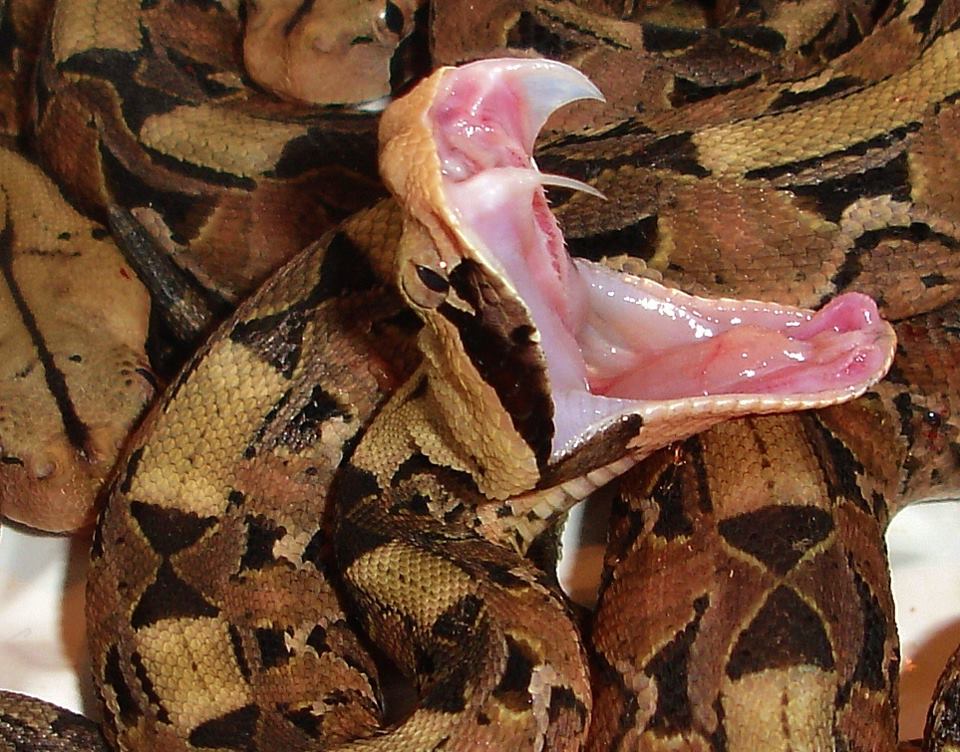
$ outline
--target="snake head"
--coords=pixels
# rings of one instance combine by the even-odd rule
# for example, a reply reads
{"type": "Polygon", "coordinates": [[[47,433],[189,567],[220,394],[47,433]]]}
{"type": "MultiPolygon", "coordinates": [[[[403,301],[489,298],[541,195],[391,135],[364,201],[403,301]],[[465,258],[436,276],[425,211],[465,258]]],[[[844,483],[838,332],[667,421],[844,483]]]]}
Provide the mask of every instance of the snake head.
{"type": "Polygon", "coordinates": [[[414,14],[422,3],[418,0],[320,0],[306,4],[295,0],[247,0],[246,7],[247,16],[244,38],[244,61],[247,72],[259,85],[285,99],[319,105],[371,103],[391,94],[391,63],[400,45],[414,30],[414,14]]]}
{"type": "MultiPolygon", "coordinates": [[[[552,61],[500,59],[440,70],[387,110],[381,124],[381,170],[386,183],[404,207],[404,234],[397,255],[398,286],[426,323],[421,339],[436,404],[451,432],[486,475],[497,475],[497,453],[507,453],[513,466],[525,465],[524,479],[551,477],[549,467],[576,465],[578,474],[628,455],[636,458],[728,417],[826,406],[854,398],[882,377],[892,362],[896,337],[869,297],[854,292],[837,297],[818,312],[775,303],[698,297],[567,254],[559,226],[550,211],[543,185],[554,183],[576,188],[575,181],[541,174],[531,154],[537,133],[553,109],[576,99],[601,97],[595,87],[575,69],[552,61]],[[590,455],[588,463],[569,461],[582,454],[590,455]]],[[[488,478],[484,491],[500,497],[518,490],[488,478]]]]}

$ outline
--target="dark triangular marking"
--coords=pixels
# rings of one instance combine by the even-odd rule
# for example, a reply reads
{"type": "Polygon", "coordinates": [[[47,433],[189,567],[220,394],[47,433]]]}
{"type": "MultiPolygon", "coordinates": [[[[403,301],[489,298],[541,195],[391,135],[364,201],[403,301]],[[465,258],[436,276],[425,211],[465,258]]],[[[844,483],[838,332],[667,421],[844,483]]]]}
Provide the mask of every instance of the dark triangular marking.
{"type": "MultiPolygon", "coordinates": [[[[469,689],[473,676],[470,666],[466,661],[461,660],[448,664],[440,670],[440,675],[423,697],[421,701],[421,709],[442,713],[454,714],[463,712],[466,707],[469,689]]],[[[418,674],[429,668],[425,673],[430,674],[437,670],[432,656],[433,665],[427,667],[427,658],[420,652],[424,649],[416,645],[418,674]]]]}
{"type": "Polygon", "coordinates": [[[299,709],[287,710],[282,711],[283,715],[289,722],[312,738],[317,738],[320,734],[322,722],[322,718],[313,712],[311,708],[297,708],[299,709]]]}
{"type": "MultiPolygon", "coordinates": [[[[69,748],[74,749],[105,750],[109,749],[100,732],[98,725],[85,717],[61,708],[57,712],[56,717],[51,720],[48,728],[42,728],[31,723],[22,741],[22,749],[28,752],[34,752],[51,748],[47,745],[56,744],[52,739],[63,739],[69,741],[69,748]],[[38,738],[32,744],[27,735],[36,732],[42,738],[38,738]]],[[[19,752],[21,747],[13,747],[19,752]]]]}
{"type": "Polygon", "coordinates": [[[248,515],[245,521],[247,525],[247,544],[246,549],[241,559],[241,567],[246,570],[258,570],[262,569],[274,560],[273,549],[275,544],[286,532],[285,528],[276,526],[269,520],[261,515],[256,516],[248,515]]]}
{"type": "Polygon", "coordinates": [[[885,613],[876,596],[871,590],[866,581],[855,572],[854,583],[861,601],[861,611],[864,631],[861,650],[853,676],[854,680],[875,691],[883,691],[887,686],[891,658],[887,650],[888,631],[890,627],[890,615],[885,613]]]}
{"type": "Polygon", "coordinates": [[[313,647],[316,652],[321,655],[331,649],[327,641],[327,631],[322,625],[315,625],[306,641],[309,646],[313,647]]]}
{"type": "Polygon", "coordinates": [[[562,715],[571,714],[575,715],[581,726],[586,722],[587,710],[584,704],[571,689],[565,686],[554,686],[551,691],[551,697],[548,709],[548,719],[551,725],[555,726],[562,715]]]}
{"type": "Polygon", "coordinates": [[[380,281],[367,260],[367,256],[345,233],[339,232],[333,236],[325,251],[319,274],[320,280],[307,298],[309,304],[316,305],[333,298],[369,290],[379,285],[380,281]]]}
{"type": "Polygon", "coordinates": [[[254,633],[259,648],[261,663],[264,670],[269,669],[288,662],[291,658],[291,654],[286,645],[286,634],[284,630],[271,627],[257,628],[254,633]]]}
{"type": "Polygon", "coordinates": [[[341,509],[345,512],[365,499],[378,495],[383,491],[375,475],[368,471],[351,464],[345,464],[337,474],[331,496],[336,498],[341,509]]]}
{"type": "Polygon", "coordinates": [[[320,385],[314,385],[308,400],[286,424],[277,443],[297,451],[314,444],[319,436],[322,424],[333,418],[342,418],[348,423],[352,417],[350,410],[320,385]]]}
{"type": "Polygon", "coordinates": [[[811,201],[825,218],[833,222],[839,222],[845,210],[858,199],[887,195],[893,200],[906,201],[911,195],[910,172],[906,151],[904,153],[880,166],[814,183],[804,183],[790,186],[790,192],[811,201]]]}
{"type": "Polygon", "coordinates": [[[529,707],[531,702],[530,683],[533,677],[533,672],[539,662],[535,653],[527,646],[507,635],[506,639],[507,651],[507,660],[500,681],[492,694],[509,709],[521,712],[529,707]]]}
{"type": "Polygon", "coordinates": [[[343,572],[359,558],[365,554],[393,540],[393,536],[386,532],[382,532],[368,524],[358,523],[352,519],[345,519],[340,522],[339,527],[333,539],[334,550],[337,564],[343,572]]]}
{"type": "Polygon", "coordinates": [[[773,591],[751,623],[740,635],[730,657],[726,671],[728,676],[735,680],[745,675],[765,670],[799,666],[814,666],[826,670],[832,670],[835,664],[830,643],[819,615],[790,588],[781,585],[773,591]]]}
{"type": "Polygon", "coordinates": [[[244,457],[247,459],[252,459],[257,456],[258,449],[264,446],[263,438],[273,425],[281,411],[288,403],[293,389],[288,389],[280,396],[263,419],[261,423],[250,442],[244,450],[244,457]]]}
{"type": "MultiPolygon", "coordinates": [[[[921,128],[920,121],[914,121],[886,131],[880,134],[847,146],[830,154],[831,164],[835,164],[849,156],[860,156],[874,150],[890,150],[899,143],[904,141],[908,136],[921,128]]],[[[775,181],[781,178],[791,178],[808,169],[814,169],[823,165],[824,156],[818,156],[749,170],[743,176],[748,180],[762,180],[775,181]]]]}
{"type": "Polygon", "coordinates": [[[319,571],[325,571],[327,564],[331,558],[329,537],[326,530],[321,526],[313,535],[304,550],[302,557],[304,562],[311,562],[319,571]]]}
{"type": "Polygon", "coordinates": [[[254,738],[259,718],[259,709],[254,705],[247,705],[217,718],[212,719],[197,726],[189,736],[190,743],[199,748],[218,748],[253,752],[256,748],[254,742],[254,738]]]}
{"type": "Polygon", "coordinates": [[[460,598],[437,617],[433,624],[431,631],[437,637],[459,644],[465,643],[472,635],[483,608],[483,601],[477,596],[470,593],[460,598]]]}
{"type": "Polygon", "coordinates": [[[647,729],[668,733],[691,729],[694,714],[689,691],[689,667],[691,650],[699,630],[701,620],[709,604],[707,596],[701,596],[694,601],[694,618],[651,658],[644,670],[646,674],[655,680],[657,689],[656,710],[647,723],[647,729]]]}
{"type": "Polygon", "coordinates": [[[158,506],[139,501],[133,501],[130,506],[131,512],[153,549],[163,557],[167,557],[194,544],[216,522],[214,517],[201,518],[193,513],[174,508],[158,506]]]}
{"type": "Polygon", "coordinates": [[[693,522],[685,506],[685,500],[692,498],[700,498],[703,488],[691,488],[692,484],[688,485],[687,481],[697,481],[689,475],[683,465],[676,464],[669,467],[658,480],[652,494],[658,505],[658,514],[653,529],[654,534],[667,540],[690,536],[694,530],[693,522]]]}
{"type": "Polygon", "coordinates": [[[573,256],[598,261],[607,256],[614,256],[622,254],[645,260],[652,258],[658,249],[659,231],[657,215],[646,215],[633,222],[602,233],[597,233],[578,237],[571,234],[567,241],[569,253],[573,256]]]}
{"type": "Polygon", "coordinates": [[[873,514],[873,508],[864,497],[857,480],[863,476],[864,467],[851,450],[843,441],[819,421],[812,419],[802,421],[806,434],[817,455],[818,460],[823,472],[829,496],[833,499],[844,498],[868,513],[873,514]]]}
{"type": "Polygon", "coordinates": [[[195,589],[180,579],[169,562],[165,560],[158,569],[154,582],[145,590],[132,614],[132,624],[136,630],[165,619],[214,617],[219,614],[219,609],[209,602],[195,589]]]}
{"type": "Polygon", "coordinates": [[[822,509],[808,506],[769,506],[758,510],[721,521],[718,526],[721,536],[732,546],[749,554],[781,576],[790,570],[808,550],[826,538],[833,529],[833,521],[830,515],[822,509]]]}
{"type": "Polygon", "coordinates": [[[264,361],[268,363],[286,378],[292,377],[301,356],[303,338],[307,320],[303,310],[293,308],[261,318],[238,323],[230,333],[230,339],[247,347],[264,361]]]}

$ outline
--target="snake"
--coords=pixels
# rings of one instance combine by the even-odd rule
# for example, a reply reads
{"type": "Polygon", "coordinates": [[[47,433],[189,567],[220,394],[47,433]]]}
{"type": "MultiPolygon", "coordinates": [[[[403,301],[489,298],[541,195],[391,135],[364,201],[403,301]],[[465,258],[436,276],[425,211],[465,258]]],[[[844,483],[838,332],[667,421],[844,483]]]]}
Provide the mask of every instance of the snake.
{"type": "MultiPolygon", "coordinates": [[[[107,743],[121,749],[470,749],[515,746],[524,749],[881,749],[894,747],[896,651],[881,535],[892,514],[909,502],[955,494],[956,457],[951,405],[956,326],[950,268],[956,35],[949,7],[915,2],[880,20],[871,39],[840,59],[841,81],[825,76],[789,92],[750,88],[746,103],[765,113],[727,123],[709,99],[691,102],[679,120],[631,122],[550,138],[531,162],[533,140],[552,108],[599,92],[568,69],[553,63],[502,61],[442,70],[388,109],[381,122],[381,173],[396,199],[353,216],[281,270],[221,328],[171,384],[125,450],[94,538],[89,623],[107,743]],[[610,572],[591,636],[596,656],[587,659],[575,624],[551,579],[520,556],[568,506],[613,480],[617,490],[610,572]],[[813,332],[800,362],[822,358],[857,380],[792,396],[745,395],[723,358],[746,350],[740,338],[774,342],[772,360],[790,329],[813,332]],[[413,680],[421,700],[409,716],[382,729],[379,678],[367,637],[413,680]],[[640,298],[686,332],[722,329],[675,352],[622,314],[640,298]],[[567,260],[542,191],[545,184],[572,251],[588,250],[602,227],[605,262],[567,260]],[[679,372],[700,357],[715,364],[693,387],[701,396],[684,395],[679,372]],[[898,73],[867,64],[896,40],[913,40],[895,63],[898,73]],[[723,295],[777,293],[778,304],[709,302],[708,289],[723,295]],[[629,274],[643,261],[696,296],[629,274]],[[885,382],[895,338],[865,295],[871,292],[896,325],[896,358],[885,382]],[[630,367],[631,358],[661,362],[669,377],[630,367]],[[820,406],[793,416],[723,418],[820,406]],[[590,335],[568,350],[570,321],[590,335]],[[719,230],[740,220],[760,237],[719,230]],[[772,318],[791,325],[762,335],[772,318]],[[571,406],[594,419],[577,426],[571,406]],[[457,119],[479,111],[480,124],[457,119]]],[[[9,748],[103,749],[98,731],[50,706],[6,694],[0,704],[0,737],[9,748]]],[[[956,738],[949,671],[935,701],[928,743],[946,749],[956,738]]],[[[776,388],[791,383],[792,359],[769,379],[776,388]]],[[[822,383],[822,372],[799,370],[798,384],[822,383]]]]}

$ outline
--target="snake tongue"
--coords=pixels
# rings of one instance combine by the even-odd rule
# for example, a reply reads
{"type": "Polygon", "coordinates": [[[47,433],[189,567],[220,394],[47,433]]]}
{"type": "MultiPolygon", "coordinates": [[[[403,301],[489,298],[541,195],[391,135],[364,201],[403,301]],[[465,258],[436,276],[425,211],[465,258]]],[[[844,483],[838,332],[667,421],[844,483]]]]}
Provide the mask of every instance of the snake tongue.
{"type": "Polygon", "coordinates": [[[696,297],[567,255],[560,229],[547,204],[542,185],[557,181],[539,174],[531,155],[535,133],[555,107],[579,97],[597,97],[582,75],[562,64],[527,60],[488,60],[448,71],[431,106],[430,116],[451,224],[463,238],[465,251],[507,283],[522,301],[538,334],[554,410],[551,458],[559,459],[629,415],[640,415],[644,429],[630,445],[639,455],[734,415],[824,406],[853,398],[882,377],[892,361],[895,339],[892,328],[880,318],[873,300],[857,293],[840,296],[819,312],[773,303],[696,297]]]}

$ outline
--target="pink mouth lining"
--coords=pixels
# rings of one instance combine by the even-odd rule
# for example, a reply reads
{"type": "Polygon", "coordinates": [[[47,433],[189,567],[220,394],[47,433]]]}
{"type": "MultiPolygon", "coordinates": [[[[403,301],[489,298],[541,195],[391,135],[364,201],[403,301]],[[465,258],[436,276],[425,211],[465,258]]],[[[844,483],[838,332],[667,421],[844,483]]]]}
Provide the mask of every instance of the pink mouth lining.
{"type": "Polygon", "coordinates": [[[625,412],[643,412],[651,401],[680,401],[712,395],[779,396],[821,404],[855,395],[883,376],[892,358],[893,336],[870,297],[855,293],[841,295],[818,312],[770,303],[694,297],[647,280],[620,274],[592,262],[568,258],[562,236],[545,198],[542,178],[531,158],[532,144],[550,111],[560,104],[595,94],[576,79],[581,74],[550,61],[488,60],[451,70],[445,75],[430,114],[452,221],[484,261],[501,272],[524,301],[541,336],[555,406],[553,455],[560,454],[604,420],[625,412]],[[557,95],[565,86],[570,90],[565,98],[557,95]]]}

